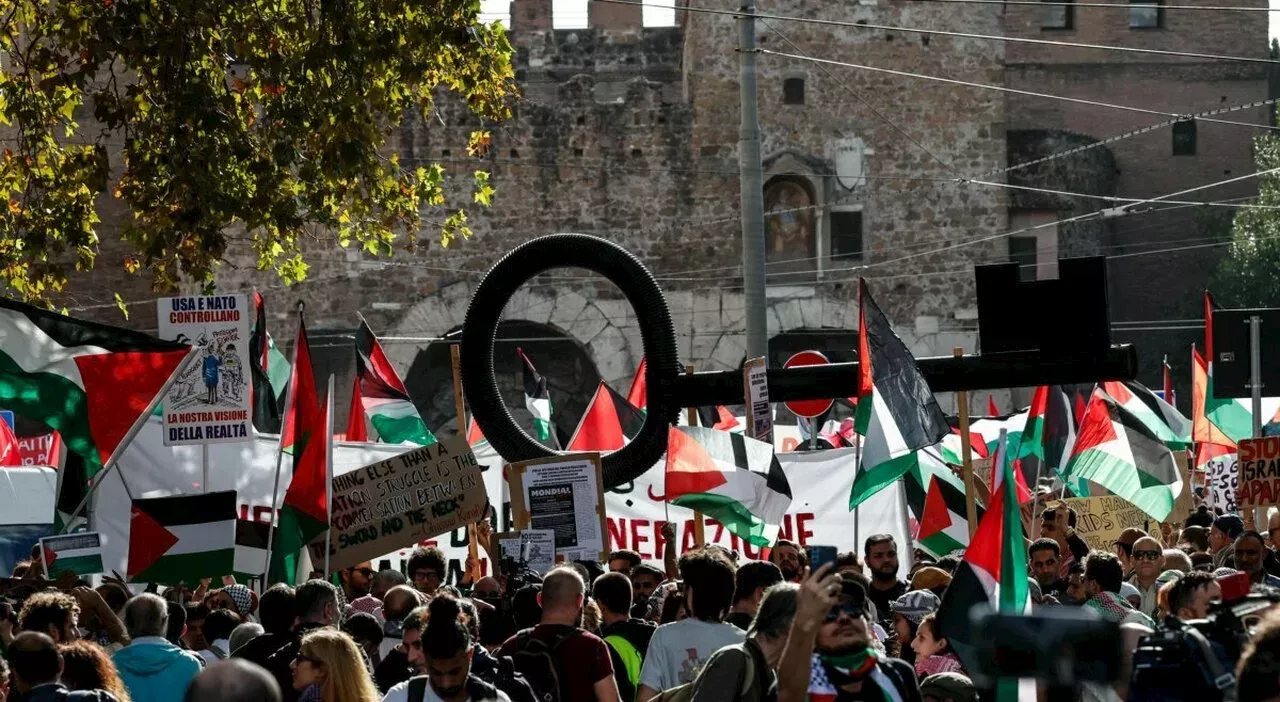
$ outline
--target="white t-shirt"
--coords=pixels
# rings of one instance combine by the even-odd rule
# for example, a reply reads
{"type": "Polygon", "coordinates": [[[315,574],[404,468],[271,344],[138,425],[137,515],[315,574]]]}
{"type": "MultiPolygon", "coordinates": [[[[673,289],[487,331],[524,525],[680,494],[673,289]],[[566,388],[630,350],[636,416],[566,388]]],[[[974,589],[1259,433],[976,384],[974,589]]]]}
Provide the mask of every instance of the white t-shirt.
{"type": "Polygon", "coordinates": [[[654,633],[646,653],[639,682],[653,690],[661,691],[692,681],[712,654],[725,646],[742,643],[746,633],[731,624],[707,622],[692,618],[659,626],[654,633]]]}
{"type": "MultiPolygon", "coordinates": [[[[428,681],[426,685],[423,700],[409,700],[409,687],[410,681],[406,681],[393,686],[383,698],[381,702],[444,702],[436,693],[428,681]]],[[[496,700],[499,702],[511,702],[510,698],[500,690],[496,690],[496,700]]],[[[468,702],[472,698],[468,697],[468,702]]]]}

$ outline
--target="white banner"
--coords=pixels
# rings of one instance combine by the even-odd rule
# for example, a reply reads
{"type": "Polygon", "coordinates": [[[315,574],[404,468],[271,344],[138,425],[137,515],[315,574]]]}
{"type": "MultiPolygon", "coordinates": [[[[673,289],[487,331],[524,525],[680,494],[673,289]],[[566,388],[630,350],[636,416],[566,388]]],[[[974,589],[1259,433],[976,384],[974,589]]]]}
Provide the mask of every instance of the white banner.
{"type": "MultiPolygon", "coordinates": [[[[841,551],[858,550],[868,536],[878,533],[892,533],[899,545],[901,578],[908,570],[908,522],[897,488],[886,489],[861,505],[856,516],[848,510],[848,499],[855,472],[853,448],[826,451],[778,454],[794,498],[782,525],[782,537],[806,545],[834,545],[841,551]]],[[[160,422],[153,417],[122,456],[119,471],[113,471],[95,496],[93,529],[103,534],[103,559],[106,570],[124,572],[127,559],[131,499],[196,491],[201,474],[199,447],[164,447],[160,422]]],[[[693,547],[692,511],[660,501],[663,492],[664,464],[660,462],[632,483],[605,492],[610,549],[628,548],[637,551],[645,560],[661,566],[661,527],[668,519],[676,524],[681,551],[693,547]]],[[[209,490],[238,490],[241,519],[268,520],[279,439],[264,435],[247,444],[210,446],[212,465],[236,466],[238,470],[211,470],[209,490]]],[[[474,448],[491,499],[497,508],[498,494],[503,496],[496,532],[511,531],[510,504],[502,471],[503,461],[485,441],[474,448]]],[[[335,473],[339,475],[415,448],[383,444],[341,443],[334,444],[335,473]]],[[[449,561],[449,582],[456,582],[462,574],[467,551],[466,529],[425,542],[444,549],[449,561]]],[[[710,520],[705,531],[707,540],[738,551],[744,559],[758,557],[759,551],[710,520]]],[[[377,569],[385,559],[393,568],[401,568],[412,550],[411,546],[372,562],[377,569]]],[[[286,469],[277,492],[282,497],[289,483],[286,469]]],[[[482,550],[484,572],[492,570],[482,550]]]]}
{"type": "Polygon", "coordinates": [[[249,361],[250,314],[245,294],[214,296],[183,296],[158,299],[158,336],[163,339],[180,341],[196,346],[198,357],[173,384],[163,400],[164,442],[166,446],[248,441],[253,439],[250,394],[251,377],[249,361]]]}

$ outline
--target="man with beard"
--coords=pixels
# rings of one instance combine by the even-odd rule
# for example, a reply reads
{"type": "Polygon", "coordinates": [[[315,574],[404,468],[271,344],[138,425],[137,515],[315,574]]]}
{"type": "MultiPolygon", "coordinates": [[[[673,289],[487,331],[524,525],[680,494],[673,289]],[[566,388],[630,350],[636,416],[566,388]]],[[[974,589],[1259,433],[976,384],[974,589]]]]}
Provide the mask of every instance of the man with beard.
{"type": "Polygon", "coordinates": [[[646,564],[642,564],[632,569],[630,576],[633,592],[633,606],[631,612],[632,617],[640,619],[647,618],[650,598],[665,578],[665,574],[656,567],[646,564]]]}
{"type": "Polygon", "coordinates": [[[1262,536],[1257,531],[1247,530],[1240,534],[1234,544],[1234,555],[1236,568],[1248,574],[1252,585],[1262,585],[1273,588],[1280,588],[1280,579],[1266,571],[1264,567],[1265,549],[1262,536]]]}
{"type": "Polygon", "coordinates": [[[778,700],[809,700],[827,702],[880,702],[884,700],[919,702],[921,698],[914,670],[904,661],[885,657],[873,647],[870,636],[871,624],[867,617],[867,593],[858,582],[838,579],[825,564],[804,582],[798,593],[795,618],[778,668],[778,700]]]}
{"type": "Polygon", "coordinates": [[[897,578],[899,563],[896,540],[889,534],[877,534],[869,537],[865,542],[864,553],[866,564],[872,578],[868,597],[875,606],[878,619],[882,627],[889,628],[892,624],[891,604],[908,591],[908,583],[897,578]]]}
{"type": "Polygon", "coordinates": [[[461,702],[485,700],[511,701],[506,694],[471,674],[471,666],[476,647],[462,618],[458,601],[447,596],[433,598],[425,618],[427,622],[418,642],[421,653],[421,670],[425,673],[394,686],[383,699],[383,702],[461,702]]]}
{"type": "Polygon", "coordinates": [[[804,573],[805,564],[805,555],[796,543],[781,538],[770,551],[769,560],[781,570],[785,582],[800,582],[804,573]]]}
{"type": "Polygon", "coordinates": [[[1042,595],[1051,595],[1056,597],[1065,587],[1065,580],[1061,577],[1059,564],[1060,558],[1060,546],[1057,541],[1047,538],[1041,538],[1032,543],[1028,550],[1030,572],[1041,588],[1042,595]]]}

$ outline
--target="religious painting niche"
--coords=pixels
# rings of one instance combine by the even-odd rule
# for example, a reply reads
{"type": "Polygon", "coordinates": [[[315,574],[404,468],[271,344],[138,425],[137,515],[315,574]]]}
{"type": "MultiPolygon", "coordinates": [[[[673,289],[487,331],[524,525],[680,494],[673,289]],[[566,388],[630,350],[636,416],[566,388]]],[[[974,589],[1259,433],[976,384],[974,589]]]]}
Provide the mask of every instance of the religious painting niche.
{"type": "Polygon", "coordinates": [[[766,253],[766,260],[769,265],[768,271],[772,274],[797,271],[815,270],[816,243],[814,197],[809,185],[800,179],[780,177],[771,180],[766,184],[764,194],[766,253]]]}

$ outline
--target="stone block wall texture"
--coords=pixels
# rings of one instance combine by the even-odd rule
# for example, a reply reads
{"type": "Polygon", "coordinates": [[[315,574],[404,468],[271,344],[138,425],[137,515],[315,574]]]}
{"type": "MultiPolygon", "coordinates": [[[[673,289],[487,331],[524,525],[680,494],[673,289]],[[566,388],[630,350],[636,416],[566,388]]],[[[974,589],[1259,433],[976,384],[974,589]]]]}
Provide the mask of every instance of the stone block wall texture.
{"type": "MultiPolygon", "coordinates": [[[[264,290],[274,337],[287,348],[294,336],[293,302],[306,299],[309,328],[325,337],[321,363],[339,373],[339,424],[344,420],[351,375],[350,333],[359,311],[381,335],[394,362],[406,375],[435,340],[462,324],[470,292],[491,264],[519,243],[552,232],[583,232],[616,241],[637,255],[661,278],[676,322],[682,358],[702,369],[735,368],[745,352],[740,269],[738,27],[730,16],[680,13],[680,27],[641,28],[638,8],[593,3],[589,29],[553,30],[549,0],[512,2],[512,36],[522,97],[514,120],[493,126],[493,147],[482,160],[466,155],[467,134],[482,125],[455,100],[443,96],[430,120],[409,120],[393,136],[391,147],[408,166],[438,161],[448,168],[451,193],[468,200],[471,172],[487,167],[497,192],[493,207],[472,217],[475,237],[441,249],[435,228],[444,214],[429,214],[418,253],[377,260],[322,238],[311,244],[312,277],[290,290],[254,269],[251,256],[233,256],[218,278],[222,290],[264,290]]],[[[766,181],[780,175],[808,184],[817,202],[820,274],[770,268],[770,334],[798,330],[857,330],[857,275],[867,276],[876,299],[918,356],[948,354],[955,344],[977,351],[973,264],[1006,261],[1009,210],[1021,202],[1003,189],[959,182],[964,179],[1002,180],[1001,171],[1020,158],[1151,123],[1159,118],[1005,96],[996,92],[759,54],[759,108],[766,181]],[[862,260],[830,260],[830,207],[860,207],[863,224],[862,260]],[[868,148],[863,179],[850,189],[836,177],[839,147],[854,137],[868,148]],[[804,105],[783,104],[783,81],[804,79],[804,105]],[[1045,130],[1041,145],[1016,138],[1011,130],[1045,130]]],[[[1138,104],[1181,112],[1262,98],[1266,75],[1236,64],[1157,61],[1140,57],[776,20],[758,24],[762,49],[953,78],[1138,104]]],[[[1249,129],[1200,125],[1200,156],[1171,158],[1168,130],[1110,145],[1062,167],[1041,169],[1026,176],[1037,185],[1143,198],[1252,169],[1249,129]]],[[[643,352],[635,319],[619,292],[602,279],[563,269],[538,277],[513,299],[504,315],[574,337],[599,377],[623,390],[643,352]]],[[[827,0],[782,0],[760,4],[761,13],[977,33],[1042,36],[1021,9],[890,0],[838,4],[827,0]]],[[[1120,37],[1087,34],[1084,13],[1070,39],[1237,53],[1257,35],[1265,56],[1265,20],[1238,17],[1185,27],[1169,12],[1169,30],[1120,37]]],[[[1134,244],[1194,236],[1179,228],[1187,213],[1174,211],[1166,228],[1151,229],[1148,215],[1130,231],[1120,225],[1063,227],[1061,249],[1068,253],[1123,251],[1134,244]]],[[[85,313],[118,320],[109,292],[142,301],[151,296],[143,284],[120,274],[115,248],[108,246],[99,270],[75,284],[85,313]]],[[[1157,318],[1182,304],[1167,292],[1123,290],[1112,295],[1116,319],[1157,318]]],[[[425,411],[448,414],[441,375],[409,384],[425,411]]],[[[1126,277],[1161,284],[1185,280],[1188,271],[1153,272],[1142,267],[1126,277]]],[[[154,304],[141,302],[129,324],[154,329],[154,304]]],[[[1088,205],[1073,198],[1052,204],[1070,214],[1088,205]]],[[[702,5],[735,11],[739,3],[717,0],[702,5]]],[[[1248,195],[1253,185],[1246,184],[1217,196],[1248,195]]],[[[1235,113],[1239,119],[1261,121],[1260,111],[1235,113]]]]}

